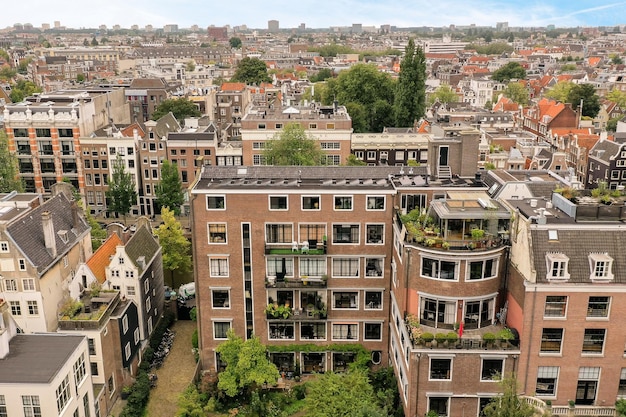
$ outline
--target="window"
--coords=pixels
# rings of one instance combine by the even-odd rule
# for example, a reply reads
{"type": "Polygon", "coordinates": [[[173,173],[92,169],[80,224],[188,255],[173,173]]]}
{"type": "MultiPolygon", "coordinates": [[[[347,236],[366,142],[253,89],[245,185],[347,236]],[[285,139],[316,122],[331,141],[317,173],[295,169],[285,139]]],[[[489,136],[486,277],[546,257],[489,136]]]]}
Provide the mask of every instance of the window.
{"type": "Polygon", "coordinates": [[[8,415],[6,405],[6,401],[4,395],[0,395],[0,417],[8,417],[8,415]]]}
{"type": "Polygon", "coordinates": [[[395,154],[395,160],[398,161],[403,161],[405,157],[405,155],[404,151],[396,151],[395,154]]]}
{"type": "Polygon", "coordinates": [[[359,277],[359,258],[332,258],[332,276],[340,278],[353,277],[359,277]]]}
{"type": "Polygon", "coordinates": [[[131,354],[131,349],[130,342],[127,342],[124,349],[125,353],[125,359],[128,360],[130,358],[131,354]]]}
{"type": "Polygon", "coordinates": [[[10,292],[16,292],[17,290],[17,280],[13,279],[4,279],[4,283],[5,291],[10,292]]]}
{"type": "Polygon", "coordinates": [[[88,338],[88,342],[89,354],[92,355],[96,355],[95,340],[92,338],[88,338]]]}
{"type": "Polygon", "coordinates": [[[352,210],[352,203],[353,197],[351,196],[335,196],[334,198],[334,202],[335,210],[352,210]]]}
{"type": "Polygon", "coordinates": [[[429,397],[429,411],[434,411],[441,417],[448,417],[448,409],[449,397],[429,397]]]}
{"type": "Polygon", "coordinates": [[[78,359],[73,366],[73,370],[75,383],[76,386],[79,386],[85,378],[86,376],[86,371],[84,354],[81,354],[81,355],[78,359]]]}
{"type": "Polygon", "coordinates": [[[229,299],[229,289],[221,289],[219,290],[212,290],[212,304],[213,308],[230,308],[229,299]]]}
{"type": "Polygon", "coordinates": [[[587,318],[596,317],[608,317],[609,307],[610,301],[610,297],[606,296],[590,296],[588,303],[587,318]]]}
{"type": "Polygon", "coordinates": [[[429,379],[434,380],[451,380],[452,362],[452,358],[436,358],[430,357],[430,364],[429,379]]]}
{"type": "Polygon", "coordinates": [[[209,235],[209,243],[227,243],[226,227],[226,223],[212,223],[208,225],[209,235]]]}
{"type": "Polygon", "coordinates": [[[305,340],[326,340],[326,323],[304,322],[300,324],[300,339],[305,340]]]}
{"type": "Polygon", "coordinates": [[[376,159],[376,151],[367,151],[367,158],[368,160],[372,160],[376,159]]]}
{"type": "Polygon", "coordinates": [[[383,295],[382,291],[365,291],[365,303],[364,308],[367,310],[378,310],[382,309],[382,295],[383,295]]]}
{"type": "Polygon", "coordinates": [[[367,277],[372,277],[379,278],[383,277],[383,270],[384,258],[366,258],[365,261],[366,268],[365,272],[367,277]]]}
{"type": "Polygon", "coordinates": [[[269,323],[269,339],[273,340],[280,339],[287,339],[294,340],[295,330],[294,323],[269,323]]]}
{"type": "Polygon", "coordinates": [[[605,253],[593,253],[589,255],[589,260],[591,272],[590,278],[592,281],[605,280],[613,280],[612,265],[613,259],[605,253]]]}
{"type": "Polygon", "coordinates": [[[122,319],[122,326],[123,334],[126,334],[128,330],[129,326],[128,316],[126,314],[122,319]]]}
{"type": "Polygon", "coordinates": [[[340,142],[321,142],[320,147],[321,145],[321,149],[332,150],[337,150],[341,149],[340,144],[340,142]]]}
{"type": "Polygon", "coordinates": [[[265,157],[264,155],[254,154],[253,157],[253,165],[256,166],[262,165],[266,165],[265,157]]]}
{"type": "Polygon", "coordinates": [[[301,241],[309,240],[310,248],[313,249],[312,241],[314,241],[316,248],[318,244],[321,244],[326,236],[326,224],[315,224],[299,223],[299,236],[301,241]]]}
{"type": "Polygon", "coordinates": [[[148,312],[150,311],[151,307],[151,298],[147,298],[145,302],[145,311],[148,312]]]}
{"type": "Polygon", "coordinates": [[[22,396],[22,401],[24,413],[24,417],[40,417],[42,416],[40,403],[39,396],[34,396],[36,395],[31,396],[27,395],[28,396],[22,396]]]}
{"type": "Polygon", "coordinates": [[[319,210],[320,208],[320,197],[318,196],[303,196],[302,199],[302,210],[319,210]]]}
{"type": "Polygon", "coordinates": [[[369,210],[385,210],[385,197],[383,196],[367,196],[366,202],[367,201],[366,209],[369,210]]]}
{"type": "Polygon", "coordinates": [[[267,276],[273,277],[277,277],[281,276],[283,277],[288,276],[290,277],[294,276],[293,258],[268,257],[266,262],[267,266],[267,276]]]}
{"type": "MultiPolygon", "coordinates": [[[[25,259],[21,258],[19,258],[18,261],[18,267],[20,271],[26,271],[26,263],[25,259]]],[[[30,280],[32,283],[32,289],[34,292],[34,280],[30,279],[30,280]]],[[[26,285],[24,291],[32,290],[30,289],[26,289],[26,285]]],[[[30,281],[28,280],[23,280],[23,284],[26,281],[30,281]]]]}
{"type": "Polygon", "coordinates": [[[207,210],[221,210],[225,209],[225,196],[207,196],[207,210]]]}
{"type": "Polygon", "coordinates": [[[621,370],[619,383],[618,390],[618,396],[622,398],[626,397],[626,368],[622,368],[621,370]]]}
{"type": "Polygon", "coordinates": [[[317,124],[315,123],[310,123],[309,125],[309,129],[317,129],[317,124]]]}
{"type": "Polygon", "coordinates": [[[580,366],[576,391],[576,397],[575,404],[586,405],[591,405],[595,402],[600,373],[600,367],[581,367],[580,366]]]}
{"type": "Polygon", "coordinates": [[[559,253],[546,253],[547,267],[547,280],[560,280],[569,279],[568,264],[569,258],[563,254],[559,253]]]}
{"type": "Polygon", "coordinates": [[[8,242],[4,241],[1,241],[0,244],[0,253],[8,253],[9,251],[9,246],[8,242]]]}
{"type": "Polygon", "coordinates": [[[293,241],[293,228],[292,224],[266,224],[266,243],[287,243],[291,244],[293,241]]]}
{"type": "Polygon", "coordinates": [[[332,324],[332,340],[358,340],[358,324],[354,323],[346,324],[342,323],[332,324]]]}
{"type": "Polygon", "coordinates": [[[259,123],[257,127],[259,130],[263,130],[266,129],[266,124],[264,123],[259,123]]]}
{"type": "Polygon", "coordinates": [[[333,292],[334,301],[333,306],[336,309],[358,309],[358,292],[354,291],[354,292],[333,292]]]}
{"type": "Polygon", "coordinates": [[[127,271],[129,270],[125,271],[125,277],[128,278],[134,278],[134,271],[127,271]]]}
{"type": "Polygon", "coordinates": [[[127,295],[130,296],[134,296],[136,295],[136,291],[134,286],[127,286],[126,289],[127,295]]]}
{"type": "Polygon", "coordinates": [[[364,323],[364,340],[378,340],[378,341],[382,340],[382,323],[364,323]]]}
{"type": "Polygon", "coordinates": [[[384,236],[384,225],[380,224],[374,224],[376,225],[366,224],[367,242],[369,244],[383,244],[384,236]]]}
{"type": "Polygon", "coordinates": [[[327,274],[327,268],[325,259],[316,258],[312,258],[300,257],[299,271],[301,276],[313,276],[320,277],[323,275],[327,274]]]}
{"type": "Polygon", "coordinates": [[[539,366],[538,370],[536,386],[536,390],[535,391],[537,396],[545,396],[556,397],[556,389],[558,381],[559,367],[554,366],[539,366]]]}
{"type": "Polygon", "coordinates": [[[540,351],[542,353],[560,353],[563,335],[563,328],[544,328],[542,332],[541,344],[540,351]]]}
{"type": "Polygon", "coordinates": [[[442,260],[438,260],[429,258],[422,258],[422,262],[421,275],[427,277],[438,279],[449,280],[456,280],[456,262],[442,260]]]}
{"type": "Polygon", "coordinates": [[[359,244],[360,225],[358,224],[334,224],[333,227],[333,244],[359,244]]]}
{"type": "Polygon", "coordinates": [[[483,358],[482,360],[481,381],[490,380],[494,380],[504,375],[504,359],[500,358],[483,358]]]}
{"type": "Polygon", "coordinates": [[[134,342],[136,346],[139,342],[140,338],[140,333],[139,328],[136,328],[133,333],[134,338],[134,342]]]}
{"type": "Polygon", "coordinates": [[[90,417],[89,397],[89,396],[90,395],[86,394],[83,397],[83,401],[84,417],[90,417]]]}
{"type": "Polygon", "coordinates": [[[209,262],[210,264],[210,277],[229,277],[229,268],[228,257],[217,257],[215,258],[210,258],[209,262]]]}
{"type": "Polygon", "coordinates": [[[36,316],[39,314],[38,311],[38,306],[37,301],[29,300],[28,302],[27,300],[28,314],[31,316],[36,316]]]}
{"type": "Polygon", "coordinates": [[[227,333],[231,326],[231,322],[215,322],[213,323],[214,331],[214,339],[227,339],[227,333]]]}
{"type": "Polygon", "coordinates": [[[469,271],[469,280],[479,280],[484,279],[493,278],[497,276],[497,258],[478,261],[470,262],[469,271]]]}
{"type": "Polygon", "coordinates": [[[270,205],[270,210],[286,210],[288,209],[287,196],[271,196],[269,197],[270,205]]]}
{"type": "Polygon", "coordinates": [[[566,313],[568,297],[566,296],[546,296],[546,300],[544,310],[544,317],[565,317],[566,313]]]}
{"type": "Polygon", "coordinates": [[[69,382],[69,376],[66,376],[57,388],[56,391],[56,398],[58,413],[60,414],[65,407],[68,403],[71,398],[69,382]]]}
{"type": "Polygon", "coordinates": [[[9,301],[9,302],[11,309],[11,314],[15,316],[21,316],[21,306],[19,301],[9,301]]]}
{"type": "Polygon", "coordinates": [[[98,368],[98,364],[95,362],[90,362],[90,368],[92,377],[93,376],[97,376],[99,375],[98,368]]]}
{"type": "Polygon", "coordinates": [[[602,354],[605,338],[606,329],[585,329],[583,341],[582,353],[587,354],[602,354]]]}
{"type": "Polygon", "coordinates": [[[265,142],[253,142],[253,144],[252,148],[256,150],[263,149],[265,148],[265,142]]]}

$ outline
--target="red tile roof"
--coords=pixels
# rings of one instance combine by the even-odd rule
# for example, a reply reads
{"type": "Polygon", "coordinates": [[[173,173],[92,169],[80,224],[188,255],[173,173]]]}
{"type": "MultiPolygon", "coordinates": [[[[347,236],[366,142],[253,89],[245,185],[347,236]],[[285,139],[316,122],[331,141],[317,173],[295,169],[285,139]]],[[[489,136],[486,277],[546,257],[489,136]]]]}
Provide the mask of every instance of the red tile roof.
{"type": "Polygon", "coordinates": [[[114,255],[116,251],[116,247],[123,244],[117,234],[113,233],[93,255],[86,264],[90,269],[100,284],[104,283],[106,280],[105,268],[110,264],[110,257],[114,255]]]}
{"type": "Polygon", "coordinates": [[[230,82],[226,82],[221,85],[221,91],[243,91],[245,88],[245,83],[230,82]]]}

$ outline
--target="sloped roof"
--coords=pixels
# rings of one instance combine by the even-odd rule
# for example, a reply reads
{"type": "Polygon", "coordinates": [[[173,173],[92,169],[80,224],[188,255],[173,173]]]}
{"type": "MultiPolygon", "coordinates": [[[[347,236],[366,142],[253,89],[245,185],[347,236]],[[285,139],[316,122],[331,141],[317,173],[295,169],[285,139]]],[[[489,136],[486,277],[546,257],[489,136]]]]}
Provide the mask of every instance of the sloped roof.
{"type": "Polygon", "coordinates": [[[166,89],[166,84],[162,79],[158,78],[134,78],[130,85],[130,89],[166,89]]]}
{"type": "Polygon", "coordinates": [[[223,83],[220,88],[220,90],[224,92],[227,91],[233,92],[234,91],[243,91],[245,88],[245,83],[229,82],[225,83],[223,83]]]}
{"type": "Polygon", "coordinates": [[[150,230],[145,226],[140,226],[126,244],[125,249],[126,253],[135,266],[143,273],[146,265],[147,267],[151,261],[160,249],[160,246],[158,242],[153,236],[150,230]],[[143,256],[145,260],[145,266],[142,266],[138,261],[143,256]]]}
{"type": "Polygon", "coordinates": [[[589,152],[589,157],[594,157],[603,161],[608,162],[610,157],[617,155],[621,148],[621,144],[611,141],[606,140],[602,141],[598,141],[589,152]]]}
{"type": "Polygon", "coordinates": [[[37,269],[40,275],[44,272],[75,245],[89,232],[90,228],[82,215],[76,216],[77,224],[73,224],[72,204],[64,194],[60,193],[9,225],[6,232],[25,256],[37,269]],[[58,255],[54,258],[46,248],[42,223],[42,214],[45,210],[50,213],[55,233],[55,240],[58,255]],[[64,242],[58,232],[67,230],[67,242],[64,242]]]}
{"type": "Polygon", "coordinates": [[[169,112],[160,118],[156,122],[156,126],[154,129],[158,137],[163,137],[167,135],[167,133],[180,131],[181,127],[177,120],[172,113],[173,112],[169,112]]]}
{"type": "Polygon", "coordinates": [[[106,280],[105,268],[109,265],[111,256],[115,254],[117,246],[123,244],[117,233],[113,233],[93,255],[86,264],[92,272],[100,284],[104,283],[106,280]]]}

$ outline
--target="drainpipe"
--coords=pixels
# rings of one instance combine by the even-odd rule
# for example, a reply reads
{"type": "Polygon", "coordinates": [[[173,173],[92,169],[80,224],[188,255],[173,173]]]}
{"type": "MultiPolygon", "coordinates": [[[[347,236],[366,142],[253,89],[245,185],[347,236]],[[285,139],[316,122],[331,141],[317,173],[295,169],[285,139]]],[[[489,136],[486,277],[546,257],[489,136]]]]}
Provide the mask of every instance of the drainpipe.
{"type": "MultiPolygon", "coordinates": [[[[418,399],[420,392],[419,388],[420,374],[420,366],[421,352],[417,352],[415,355],[416,368],[416,372],[415,386],[413,390],[412,391],[416,392],[415,403],[415,407],[414,411],[413,416],[418,416],[418,399]]],[[[409,393],[409,397],[410,399],[410,395],[409,393]]]]}
{"type": "MultiPolygon", "coordinates": [[[[535,310],[537,295],[537,287],[535,283],[533,294],[533,299],[531,313],[530,332],[529,330],[528,346],[526,350],[526,363],[524,375],[524,393],[526,393],[527,389],[528,375],[530,363],[529,356],[530,358],[530,346],[532,346],[532,338],[534,323],[535,310]]],[[[520,349],[521,347],[521,340],[520,342],[520,349]]]]}

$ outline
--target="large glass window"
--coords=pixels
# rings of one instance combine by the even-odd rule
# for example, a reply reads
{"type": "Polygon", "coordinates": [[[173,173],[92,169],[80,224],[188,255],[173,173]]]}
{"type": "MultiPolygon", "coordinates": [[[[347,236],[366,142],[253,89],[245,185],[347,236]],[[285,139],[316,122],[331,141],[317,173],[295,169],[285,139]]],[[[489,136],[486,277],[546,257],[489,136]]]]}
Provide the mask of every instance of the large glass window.
{"type": "Polygon", "coordinates": [[[452,358],[430,358],[430,379],[435,380],[451,380],[452,362],[452,358]]]}
{"type": "Polygon", "coordinates": [[[269,340],[284,339],[289,339],[294,340],[294,322],[271,322],[269,325],[269,340]]]}
{"type": "Polygon", "coordinates": [[[333,243],[338,244],[358,244],[359,242],[360,224],[337,224],[333,226],[333,243]]]}
{"type": "Polygon", "coordinates": [[[292,224],[266,224],[266,243],[293,243],[293,228],[292,224]]]}
{"type": "Polygon", "coordinates": [[[366,200],[367,202],[367,210],[384,210],[385,208],[385,197],[383,196],[367,196],[366,200]]]}
{"type": "Polygon", "coordinates": [[[334,198],[334,202],[335,210],[352,210],[353,202],[353,197],[351,196],[335,196],[334,198]]]}
{"type": "Polygon", "coordinates": [[[604,344],[606,329],[585,329],[584,335],[583,342],[582,352],[588,354],[602,354],[604,344]]]}
{"type": "Polygon", "coordinates": [[[320,208],[320,197],[318,196],[303,196],[302,199],[302,210],[319,210],[320,208]]]}
{"type": "Polygon", "coordinates": [[[440,260],[428,258],[422,258],[422,262],[421,275],[425,277],[429,277],[437,279],[452,280],[457,280],[456,271],[456,262],[450,261],[440,260]]]}
{"type": "Polygon", "coordinates": [[[268,257],[266,263],[267,261],[267,276],[276,277],[294,276],[293,258],[275,257],[268,257]]]}
{"type": "Polygon", "coordinates": [[[212,223],[208,225],[209,237],[209,243],[227,243],[226,224],[222,223],[212,223]]]}
{"type": "Polygon", "coordinates": [[[469,273],[469,280],[478,280],[492,278],[497,276],[497,259],[493,258],[495,259],[490,259],[479,261],[470,262],[469,273]]]}
{"type": "Polygon", "coordinates": [[[566,296],[546,296],[546,299],[544,311],[544,317],[565,317],[566,313],[568,297],[566,296]]]}
{"type": "Polygon", "coordinates": [[[300,338],[304,340],[326,340],[326,323],[301,323],[300,332],[300,338]]]}
{"type": "Polygon", "coordinates": [[[378,278],[383,277],[383,272],[384,258],[365,258],[366,272],[366,276],[371,277],[378,278]]]}
{"type": "Polygon", "coordinates": [[[332,326],[332,340],[358,340],[358,323],[345,323],[335,324],[335,322],[332,326]]]}
{"type": "Polygon", "coordinates": [[[441,417],[448,417],[448,409],[449,397],[429,397],[429,411],[434,411],[441,417]]]}
{"type": "Polygon", "coordinates": [[[359,258],[332,258],[332,277],[359,277],[359,258]]]}
{"type": "Polygon", "coordinates": [[[214,331],[214,339],[227,339],[227,332],[230,328],[232,324],[228,321],[229,322],[215,322],[213,323],[214,331]]]}
{"type": "Polygon", "coordinates": [[[556,396],[556,389],[558,382],[559,367],[545,366],[540,366],[538,370],[536,386],[536,390],[535,391],[537,396],[556,396]]]}
{"type": "Polygon", "coordinates": [[[209,263],[210,261],[210,277],[229,277],[229,265],[227,257],[211,257],[209,263]]]}
{"type": "Polygon", "coordinates": [[[545,353],[560,353],[563,335],[563,328],[544,328],[542,332],[541,345],[540,352],[545,353]]]}
{"type": "Polygon", "coordinates": [[[494,380],[503,376],[504,374],[504,359],[500,358],[483,358],[482,363],[481,380],[494,380]]]}
{"type": "Polygon", "coordinates": [[[364,323],[364,340],[382,340],[382,323],[364,323]]]}
{"type": "Polygon", "coordinates": [[[337,291],[333,293],[334,301],[333,307],[336,309],[358,309],[358,291],[350,292],[343,292],[337,291]]]}
{"type": "Polygon", "coordinates": [[[366,227],[367,243],[372,244],[382,244],[384,240],[384,225],[376,225],[368,224],[366,227]]]}
{"type": "Polygon", "coordinates": [[[421,318],[420,322],[425,325],[432,327],[451,329],[453,329],[456,317],[456,302],[452,301],[432,299],[430,298],[420,298],[421,318]]]}
{"type": "Polygon", "coordinates": [[[225,289],[212,290],[212,304],[213,308],[230,308],[229,297],[229,290],[225,289]]]}
{"type": "Polygon", "coordinates": [[[375,310],[382,309],[382,291],[365,291],[365,303],[364,307],[367,311],[367,309],[373,309],[375,310]]]}
{"type": "Polygon", "coordinates": [[[300,276],[321,276],[327,274],[326,265],[326,260],[318,258],[308,258],[304,257],[300,259],[300,276]]]}
{"type": "Polygon", "coordinates": [[[40,417],[42,416],[39,396],[33,395],[26,395],[22,396],[22,400],[24,415],[24,417],[40,417]]]}
{"type": "Polygon", "coordinates": [[[610,302],[610,297],[606,296],[590,296],[588,303],[587,317],[608,317],[609,308],[610,302]]]}
{"type": "Polygon", "coordinates": [[[57,387],[56,392],[56,396],[57,408],[59,415],[67,404],[71,398],[70,388],[69,381],[69,375],[67,375],[61,382],[59,386],[57,387]]]}
{"type": "Polygon", "coordinates": [[[288,201],[287,196],[271,196],[269,197],[270,203],[270,210],[287,210],[288,208],[288,201]]]}
{"type": "Polygon", "coordinates": [[[225,209],[225,196],[207,196],[207,209],[210,210],[220,210],[225,209]]]}

